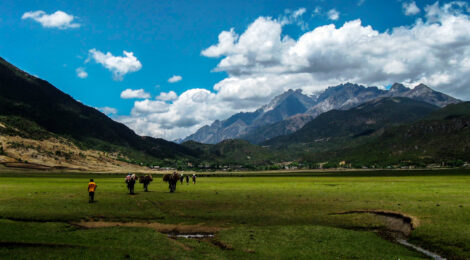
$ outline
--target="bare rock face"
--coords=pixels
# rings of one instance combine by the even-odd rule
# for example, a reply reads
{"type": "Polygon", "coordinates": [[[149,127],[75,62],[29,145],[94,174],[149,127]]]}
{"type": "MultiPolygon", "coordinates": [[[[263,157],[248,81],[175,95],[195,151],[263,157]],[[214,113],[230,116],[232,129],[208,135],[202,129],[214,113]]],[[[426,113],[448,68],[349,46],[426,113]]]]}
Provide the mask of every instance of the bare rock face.
{"type": "Polygon", "coordinates": [[[268,104],[253,112],[243,113],[238,113],[223,121],[216,121],[209,126],[205,126],[201,128],[194,134],[186,138],[185,141],[191,140],[203,143],[208,143],[212,144],[220,142],[227,139],[236,139],[255,130],[255,129],[279,122],[292,116],[305,113],[309,107],[313,105],[315,101],[312,97],[302,94],[301,90],[290,90],[276,97],[268,104]]]}
{"type": "Polygon", "coordinates": [[[357,105],[377,98],[386,94],[387,92],[386,90],[382,90],[375,87],[366,87],[359,85],[350,83],[346,83],[333,87],[328,88],[321,94],[319,96],[315,105],[310,108],[307,113],[312,115],[316,117],[320,114],[334,109],[338,109],[343,110],[351,108],[357,105]]]}
{"type": "Polygon", "coordinates": [[[374,87],[367,87],[360,85],[349,83],[327,88],[322,92],[311,96],[303,94],[301,90],[289,90],[274,98],[270,103],[263,106],[253,112],[243,113],[238,113],[223,121],[216,121],[209,126],[205,126],[201,128],[195,133],[184,139],[184,141],[192,140],[197,142],[215,144],[227,139],[234,139],[238,138],[247,140],[253,143],[260,143],[272,138],[282,135],[290,134],[298,130],[311,120],[323,113],[333,110],[346,110],[373,100],[378,98],[387,97],[405,97],[420,101],[426,102],[439,107],[443,107],[447,105],[461,102],[461,101],[445,94],[433,90],[425,85],[421,84],[412,89],[406,87],[399,83],[393,84],[389,90],[381,89],[374,87]]]}

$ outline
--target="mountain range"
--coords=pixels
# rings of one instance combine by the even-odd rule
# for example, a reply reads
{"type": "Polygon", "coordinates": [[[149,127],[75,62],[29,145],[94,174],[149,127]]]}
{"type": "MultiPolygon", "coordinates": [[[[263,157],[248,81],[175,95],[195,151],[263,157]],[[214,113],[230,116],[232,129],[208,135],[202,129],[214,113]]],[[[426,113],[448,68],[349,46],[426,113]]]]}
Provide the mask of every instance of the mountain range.
{"type": "Polygon", "coordinates": [[[411,99],[403,97],[382,97],[362,104],[347,110],[331,110],[321,114],[317,117],[309,122],[299,130],[288,135],[282,135],[266,141],[261,144],[279,148],[284,148],[290,146],[304,146],[301,150],[305,151],[307,147],[326,147],[331,150],[336,143],[342,146],[349,146],[357,142],[356,140],[369,136],[380,134],[383,130],[392,126],[411,123],[426,117],[431,113],[439,109],[439,107],[426,102],[411,99]]]}
{"type": "Polygon", "coordinates": [[[411,89],[406,87],[402,84],[396,83],[391,86],[389,90],[380,89],[376,87],[367,87],[360,85],[350,83],[346,83],[334,87],[330,87],[320,93],[313,95],[304,95],[301,90],[289,90],[274,98],[269,104],[265,105],[253,112],[248,112],[238,113],[225,120],[221,121],[217,120],[210,125],[206,125],[198,130],[193,134],[184,139],[184,141],[192,140],[198,142],[212,144],[220,142],[227,139],[243,139],[255,144],[259,144],[275,137],[292,133],[300,129],[307,123],[322,113],[332,110],[346,110],[358,105],[378,98],[387,97],[404,97],[429,103],[439,107],[443,107],[449,104],[459,103],[459,100],[437,91],[435,91],[423,84],[421,84],[411,89]]]}
{"type": "Polygon", "coordinates": [[[303,94],[301,90],[289,90],[253,112],[238,113],[227,119],[202,128],[194,136],[217,144],[210,144],[189,140],[179,144],[156,138],[139,136],[126,126],[113,120],[94,108],[82,104],[45,81],[26,73],[0,58],[0,167],[35,167],[39,169],[54,167],[95,171],[134,171],[135,167],[159,165],[185,169],[203,168],[222,169],[277,169],[287,162],[301,162],[306,165],[329,162],[336,166],[341,161],[347,161],[359,167],[366,165],[415,164],[441,163],[455,166],[457,161],[470,161],[470,102],[463,102],[421,84],[411,89],[396,83],[388,90],[348,83],[330,88],[311,96],[303,94]]]}

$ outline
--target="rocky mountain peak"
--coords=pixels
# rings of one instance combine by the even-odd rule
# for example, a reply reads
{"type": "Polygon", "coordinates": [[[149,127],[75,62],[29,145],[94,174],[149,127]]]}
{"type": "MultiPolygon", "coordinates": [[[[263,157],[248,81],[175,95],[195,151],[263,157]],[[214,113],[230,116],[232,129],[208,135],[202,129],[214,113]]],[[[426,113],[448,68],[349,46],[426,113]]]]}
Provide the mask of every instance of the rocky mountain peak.
{"type": "MultiPolygon", "coordinates": [[[[240,138],[247,137],[247,139],[255,143],[266,140],[266,137],[273,137],[288,134],[296,130],[296,127],[301,127],[301,124],[293,124],[292,117],[299,114],[306,114],[308,118],[312,119],[323,113],[332,110],[346,110],[365,103],[381,98],[386,98],[405,97],[435,105],[441,107],[460,101],[447,95],[433,90],[423,84],[418,85],[414,89],[410,89],[399,83],[394,83],[389,90],[385,90],[374,87],[367,87],[349,82],[335,86],[330,87],[314,96],[310,96],[303,94],[301,89],[291,89],[273,98],[269,104],[263,106],[254,112],[240,113],[234,115],[218,124],[214,124],[207,128],[202,128],[192,135],[185,139],[208,143],[217,143],[226,139],[240,138]],[[241,124],[237,119],[242,119],[246,124],[241,124]],[[288,131],[284,128],[289,127],[288,131]]],[[[398,99],[389,99],[395,102],[401,101],[398,99]]]]}
{"type": "Polygon", "coordinates": [[[286,100],[293,97],[300,100],[304,100],[305,98],[309,98],[303,94],[301,89],[292,90],[294,89],[289,89],[289,90],[279,95],[274,98],[266,105],[261,108],[265,112],[271,111],[280,105],[286,100]]]}
{"type": "Polygon", "coordinates": [[[395,93],[402,93],[410,90],[410,89],[406,87],[402,84],[398,83],[394,83],[389,90],[390,92],[395,93]]]}
{"type": "Polygon", "coordinates": [[[422,83],[418,85],[414,88],[415,90],[424,91],[432,92],[433,90],[426,85],[422,83]]]}

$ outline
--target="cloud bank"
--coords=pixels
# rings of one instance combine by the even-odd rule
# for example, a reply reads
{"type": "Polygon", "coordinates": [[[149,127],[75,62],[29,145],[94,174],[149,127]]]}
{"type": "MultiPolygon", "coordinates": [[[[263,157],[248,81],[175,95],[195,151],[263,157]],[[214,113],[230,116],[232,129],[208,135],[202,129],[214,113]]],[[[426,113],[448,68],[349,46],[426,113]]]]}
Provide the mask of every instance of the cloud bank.
{"type": "Polygon", "coordinates": [[[204,89],[191,89],[184,92],[171,102],[164,102],[164,99],[136,101],[131,116],[117,118],[141,134],[173,139],[191,134],[200,127],[217,119],[224,119],[239,111],[252,111],[277,95],[289,89],[301,88],[306,93],[313,93],[334,85],[348,81],[365,85],[385,86],[394,82],[401,82],[410,87],[422,82],[437,90],[450,94],[462,99],[469,99],[470,69],[470,18],[468,14],[469,5],[460,1],[441,5],[437,2],[424,8],[424,18],[418,18],[413,25],[392,28],[384,32],[379,32],[369,25],[364,25],[359,19],[348,21],[337,28],[333,23],[317,27],[294,39],[282,33],[282,21],[268,17],[259,17],[240,34],[233,29],[221,32],[216,43],[201,51],[202,56],[220,59],[214,71],[221,71],[229,74],[226,78],[215,84],[212,91],[204,89]]]}

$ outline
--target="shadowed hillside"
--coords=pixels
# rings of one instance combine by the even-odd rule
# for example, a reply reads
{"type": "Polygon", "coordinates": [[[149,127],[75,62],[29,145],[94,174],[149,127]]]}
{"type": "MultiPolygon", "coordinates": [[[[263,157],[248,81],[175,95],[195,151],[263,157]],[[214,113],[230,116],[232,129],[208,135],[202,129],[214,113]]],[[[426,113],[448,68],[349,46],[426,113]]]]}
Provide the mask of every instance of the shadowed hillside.
{"type": "Polygon", "coordinates": [[[423,166],[433,164],[447,166],[460,166],[466,161],[470,161],[470,101],[457,104],[452,104],[430,114],[423,119],[414,123],[393,127],[386,129],[383,134],[358,147],[337,150],[324,153],[318,153],[310,154],[304,158],[308,161],[332,161],[337,162],[345,160],[353,163],[353,166],[368,165],[376,165],[384,167],[391,165],[419,165],[423,166]]]}
{"type": "Polygon", "coordinates": [[[74,100],[73,98],[59,90],[47,82],[26,73],[0,58],[0,115],[20,117],[34,122],[39,126],[49,132],[76,140],[86,147],[102,149],[109,149],[114,145],[140,151],[157,158],[173,158],[179,156],[195,156],[193,151],[177,144],[160,139],[139,136],[126,126],[111,119],[97,110],[74,100]]]}
{"type": "Polygon", "coordinates": [[[425,117],[432,112],[438,109],[438,107],[427,103],[406,98],[396,98],[381,98],[371,101],[348,110],[333,110],[322,114],[308,123],[301,129],[293,134],[282,136],[267,141],[263,144],[275,147],[305,144],[310,144],[315,145],[315,143],[322,144],[341,138],[345,141],[364,136],[369,136],[390,126],[412,122],[425,117]]]}

